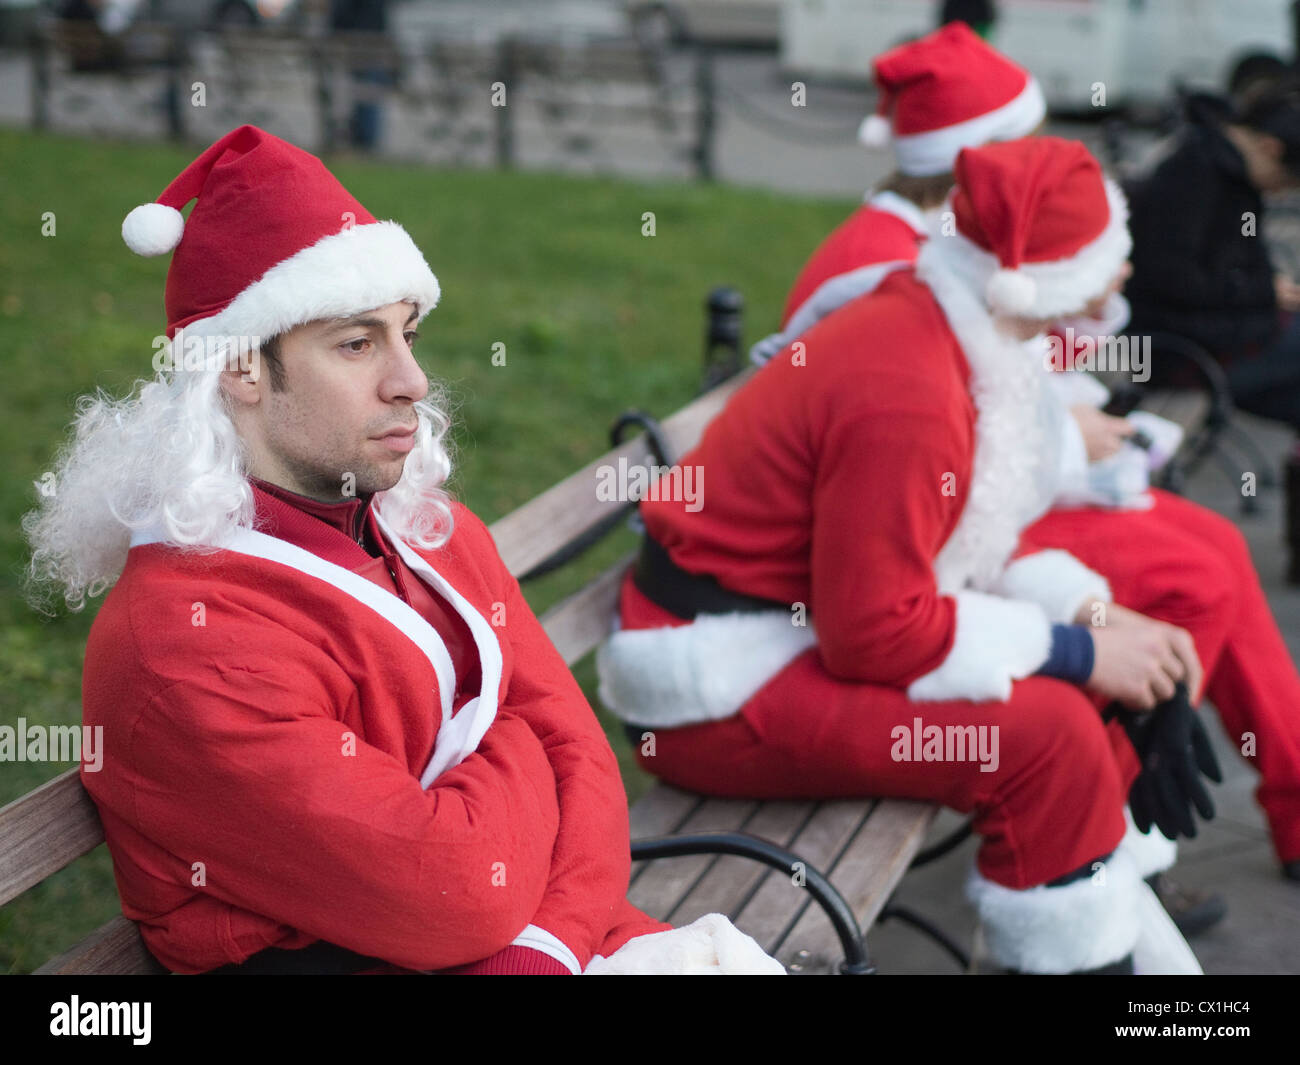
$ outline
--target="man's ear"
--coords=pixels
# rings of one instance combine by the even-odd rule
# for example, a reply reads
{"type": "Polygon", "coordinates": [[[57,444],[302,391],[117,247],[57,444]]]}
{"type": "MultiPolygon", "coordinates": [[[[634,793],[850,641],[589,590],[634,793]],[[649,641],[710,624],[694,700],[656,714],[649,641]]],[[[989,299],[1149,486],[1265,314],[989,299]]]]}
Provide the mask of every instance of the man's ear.
{"type": "Polygon", "coordinates": [[[247,371],[237,366],[222,370],[219,386],[228,398],[238,408],[255,406],[261,400],[260,374],[251,370],[247,371]]]}

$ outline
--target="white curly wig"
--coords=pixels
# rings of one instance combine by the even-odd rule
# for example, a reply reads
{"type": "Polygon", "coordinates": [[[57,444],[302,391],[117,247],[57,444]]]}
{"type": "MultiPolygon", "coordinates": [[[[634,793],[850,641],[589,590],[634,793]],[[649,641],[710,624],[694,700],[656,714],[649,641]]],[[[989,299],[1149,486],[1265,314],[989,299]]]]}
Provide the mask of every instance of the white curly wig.
{"type": "MultiPolygon", "coordinates": [[[[161,526],[167,543],[195,551],[217,551],[236,528],[254,526],[254,501],[243,444],[230,417],[218,367],[196,372],[159,371],[154,380],[137,380],[130,395],[118,401],[101,390],[79,397],[71,437],[57,454],[53,476],[36,483],[40,506],[23,517],[22,527],[33,552],[26,575],[30,603],[48,614],[52,590],[60,590],[69,610],[78,611],[113,584],[125,566],[132,530],[161,526]]],[[[444,393],[431,382],[429,396],[414,404],[419,422],[415,443],[396,486],[375,496],[374,505],[404,540],[426,550],[442,546],[453,532],[450,497],[442,488],[452,472],[446,437],[450,424],[444,393]]]]}

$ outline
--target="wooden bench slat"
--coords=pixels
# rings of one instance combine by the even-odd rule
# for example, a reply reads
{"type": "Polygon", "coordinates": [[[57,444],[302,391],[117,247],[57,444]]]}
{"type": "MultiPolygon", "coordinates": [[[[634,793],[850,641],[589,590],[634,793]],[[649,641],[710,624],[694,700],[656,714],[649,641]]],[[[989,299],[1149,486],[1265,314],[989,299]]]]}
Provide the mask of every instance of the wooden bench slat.
{"type": "Polygon", "coordinates": [[[630,809],[630,829],[633,840],[675,833],[706,800],[700,796],[659,782],[630,809]]]}
{"type": "Polygon", "coordinates": [[[572,666],[605,639],[611,631],[617,610],[619,589],[625,572],[637,556],[633,551],[607,569],[585,587],[562,601],[544,614],[539,621],[566,662],[572,666]]]}
{"type": "MultiPolygon", "coordinates": [[[[919,849],[939,808],[920,800],[881,800],[828,875],[849,903],[863,928],[871,927],[919,849]]],[[[834,972],[842,956],[838,938],[829,922],[819,909],[808,907],[790,932],[775,949],[775,956],[786,965],[799,964],[801,973],[834,972]]]]}
{"type": "MultiPolygon", "coordinates": [[[[728,916],[740,910],[767,877],[789,879],[793,872],[782,873],[754,860],[735,856],[726,856],[719,859],[676,905],[672,912],[673,923],[680,925],[688,924],[704,914],[721,913],[728,916]]],[[[745,828],[746,832],[788,848],[817,805],[811,801],[786,801],[774,800],[763,803],[745,828]]],[[[742,931],[753,934],[742,926],[742,931]]]]}
{"type": "Polygon", "coordinates": [[[166,973],[165,969],[147,952],[135,923],[119,915],[73,947],[36,970],[36,975],[67,975],[90,974],[125,975],[166,973]]]}
{"type": "MultiPolygon", "coordinates": [[[[855,800],[835,800],[820,803],[800,834],[787,845],[804,860],[829,877],[832,864],[855,835],[873,808],[873,804],[855,800]]],[[[739,912],[731,915],[734,923],[756,939],[767,952],[773,954],[799,911],[809,900],[809,896],[788,877],[768,877],[739,912]]]]}
{"type": "MultiPolygon", "coordinates": [[[[632,466],[654,463],[643,436],[607,453],[545,492],[493,523],[490,530],[500,554],[513,575],[524,573],[553,554],[560,545],[568,543],[591,529],[607,516],[627,506],[627,502],[598,500],[596,492],[600,467],[608,465],[616,467],[622,457],[632,466]]],[[[707,425],[725,404],[730,395],[744,383],[753,371],[752,367],[714,389],[660,423],[668,444],[679,455],[695,446],[707,425]]]]}
{"type": "MultiPolygon", "coordinates": [[[[715,856],[701,855],[656,860],[646,863],[634,872],[628,896],[632,904],[654,917],[664,920],[693,883],[717,860],[715,856]]],[[[759,808],[759,802],[749,801],[710,799],[701,804],[681,826],[678,833],[688,833],[723,830],[742,830],[759,808]]]]}
{"type": "Polygon", "coordinates": [[[9,901],[103,842],[103,832],[96,808],[80,784],[78,768],[74,767],[0,809],[0,906],[9,901]]]}

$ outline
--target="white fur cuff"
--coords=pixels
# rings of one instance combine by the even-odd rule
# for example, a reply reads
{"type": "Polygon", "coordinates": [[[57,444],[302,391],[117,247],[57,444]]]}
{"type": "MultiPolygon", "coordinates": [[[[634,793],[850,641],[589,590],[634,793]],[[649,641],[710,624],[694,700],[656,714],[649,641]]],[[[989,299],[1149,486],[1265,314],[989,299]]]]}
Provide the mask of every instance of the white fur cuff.
{"type": "Polygon", "coordinates": [[[1145,882],[1139,881],[1137,887],[1137,909],[1139,925],[1139,938],[1133,949],[1134,975],[1204,975],[1198,960],[1170,915],[1153,891],[1145,882]]]}
{"type": "Polygon", "coordinates": [[[668,728],[727,718],[735,713],[772,678],[801,653],[817,643],[812,625],[795,625],[792,612],[775,610],[750,613],[706,614],[683,626],[617,631],[597,651],[598,698],[620,719],[638,724],[668,728]]]}
{"type": "Polygon", "coordinates": [[[959,699],[978,701],[1005,701],[1010,697],[1012,681],[1028,676],[1047,660],[1051,644],[1050,626],[1041,606],[971,591],[956,592],[956,633],[949,654],[938,668],[912,682],[908,689],[908,697],[915,701],[941,701],[959,699]]]}
{"type": "Polygon", "coordinates": [[[1144,880],[1154,874],[1168,870],[1175,863],[1177,855],[1177,845],[1154,827],[1147,833],[1140,832],[1134,822],[1130,809],[1126,804],[1124,811],[1127,829],[1120,846],[1132,856],[1139,876],[1144,880]]]}
{"type": "Polygon", "coordinates": [[[535,925],[530,924],[513,940],[511,945],[523,947],[541,952],[559,962],[567,968],[572,975],[579,975],[582,971],[580,964],[570,948],[553,934],[535,925]]]}
{"type": "Polygon", "coordinates": [[[1001,966],[1025,973],[1060,974],[1095,969],[1118,961],[1133,952],[1139,938],[1139,888],[1145,887],[1137,876],[1130,854],[1120,849],[1094,875],[1059,887],[1038,886],[1024,890],[1010,889],[989,880],[973,870],[967,884],[967,897],[977,910],[991,956],[1001,966]]]}
{"type": "Polygon", "coordinates": [[[995,590],[1008,598],[1032,602],[1041,606],[1051,622],[1073,624],[1077,611],[1090,599],[1096,598],[1106,602],[1111,601],[1111,590],[1105,578],[1085,566],[1066,551],[1049,549],[1019,558],[1007,565],[995,590]]]}

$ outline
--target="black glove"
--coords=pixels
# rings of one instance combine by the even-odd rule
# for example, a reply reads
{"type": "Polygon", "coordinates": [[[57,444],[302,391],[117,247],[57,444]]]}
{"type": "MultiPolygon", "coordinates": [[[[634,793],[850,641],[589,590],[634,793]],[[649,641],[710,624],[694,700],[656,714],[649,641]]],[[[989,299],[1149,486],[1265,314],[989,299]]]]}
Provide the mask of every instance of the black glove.
{"type": "Polygon", "coordinates": [[[1180,834],[1193,839],[1197,833],[1192,807],[1206,820],[1213,819],[1216,810],[1201,778],[1202,774],[1217,783],[1222,783],[1222,774],[1198,714],[1191,705],[1185,685],[1179,683],[1173,697],[1146,714],[1124,713],[1121,719],[1143,766],[1130,791],[1129,803],[1135,824],[1143,832],[1148,832],[1153,822],[1168,839],[1175,840],[1180,834]]]}

